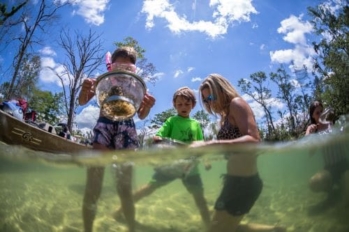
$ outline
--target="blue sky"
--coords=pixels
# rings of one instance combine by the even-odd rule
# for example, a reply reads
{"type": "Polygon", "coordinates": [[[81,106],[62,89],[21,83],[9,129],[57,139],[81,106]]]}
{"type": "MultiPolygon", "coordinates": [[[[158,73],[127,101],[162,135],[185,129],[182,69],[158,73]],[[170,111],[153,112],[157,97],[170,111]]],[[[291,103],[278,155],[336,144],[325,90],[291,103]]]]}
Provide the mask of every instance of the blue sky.
{"type": "MultiPolygon", "coordinates": [[[[119,42],[129,36],[135,38],[146,51],[145,57],[156,66],[159,80],[155,85],[148,83],[147,87],[156,99],[156,104],[153,108],[148,119],[157,114],[172,107],[172,95],[177,88],[184,86],[188,86],[196,91],[204,78],[211,73],[219,73],[226,77],[238,90],[243,95],[237,85],[237,81],[242,78],[247,78],[254,72],[263,71],[269,74],[282,64],[289,68],[292,59],[297,67],[305,65],[310,68],[315,54],[312,48],[311,42],[317,39],[312,29],[307,11],[307,6],[315,6],[321,3],[332,6],[341,1],[293,0],[188,0],[183,1],[161,0],[134,0],[130,1],[114,0],[75,0],[73,5],[65,8],[61,11],[62,17],[62,25],[88,33],[89,29],[102,34],[105,52],[115,50],[114,42],[119,42]]],[[[43,46],[37,47],[42,57],[42,65],[51,67],[57,70],[61,68],[60,63],[65,59],[56,44],[54,36],[45,39],[43,46]]],[[[98,108],[91,105],[78,108],[78,113],[75,120],[79,129],[92,128],[98,116],[98,108]]],[[[42,88],[54,91],[59,89],[58,80],[53,73],[46,69],[40,73],[40,84],[42,88]]],[[[260,119],[264,116],[261,109],[247,97],[243,96],[250,103],[257,118],[260,119]]],[[[10,60],[11,52],[0,54],[0,61],[2,66],[8,65],[5,60],[10,60]]],[[[275,100],[270,102],[277,110],[285,106],[282,102],[275,100]]],[[[193,112],[202,109],[199,103],[193,112]]],[[[59,2],[73,2],[70,0],[55,0],[59,2]]],[[[140,121],[137,125],[144,125],[140,121]]]]}

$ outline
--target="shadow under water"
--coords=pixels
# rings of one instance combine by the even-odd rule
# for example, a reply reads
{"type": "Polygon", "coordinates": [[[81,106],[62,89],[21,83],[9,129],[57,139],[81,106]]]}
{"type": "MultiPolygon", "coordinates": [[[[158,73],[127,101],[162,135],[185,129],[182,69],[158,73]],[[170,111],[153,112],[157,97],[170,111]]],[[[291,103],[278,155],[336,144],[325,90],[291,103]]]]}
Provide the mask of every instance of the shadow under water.
{"type": "MultiPolygon", "coordinates": [[[[52,154],[34,151],[18,146],[10,146],[0,142],[0,231],[16,232],[60,231],[65,232],[82,231],[82,219],[81,212],[87,166],[107,166],[94,227],[95,231],[127,231],[125,221],[116,221],[110,216],[120,203],[116,193],[112,164],[119,164],[131,161],[135,164],[133,188],[137,189],[150,181],[153,174],[154,167],[163,166],[174,169],[178,168],[193,160],[200,163],[209,162],[213,166],[208,172],[199,164],[199,169],[203,182],[208,206],[211,211],[222,186],[221,175],[226,172],[226,155],[259,155],[258,164],[260,175],[264,183],[263,192],[250,212],[244,218],[242,223],[278,224],[287,227],[288,231],[307,232],[349,232],[349,223],[347,219],[349,212],[349,206],[343,204],[342,184],[336,185],[331,196],[324,193],[313,193],[308,186],[308,181],[316,173],[324,168],[322,151],[330,149],[334,152],[344,154],[349,161],[348,146],[349,142],[348,129],[340,124],[330,135],[316,135],[284,143],[262,143],[257,145],[221,146],[190,149],[183,146],[177,147],[173,144],[158,144],[153,147],[136,151],[116,151],[104,153],[91,152],[71,155],[65,154],[52,154]]],[[[180,181],[176,181],[159,189],[150,196],[136,203],[136,215],[139,231],[146,232],[196,232],[203,231],[199,213],[192,198],[180,181]]]]}

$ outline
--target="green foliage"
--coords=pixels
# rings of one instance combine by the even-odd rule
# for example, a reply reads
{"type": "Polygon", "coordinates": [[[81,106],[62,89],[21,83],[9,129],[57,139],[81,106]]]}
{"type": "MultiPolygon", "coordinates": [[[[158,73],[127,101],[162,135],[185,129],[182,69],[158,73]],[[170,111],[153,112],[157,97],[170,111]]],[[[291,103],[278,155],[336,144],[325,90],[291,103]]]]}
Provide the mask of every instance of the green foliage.
{"type": "Polygon", "coordinates": [[[145,58],[144,53],[145,55],[146,50],[139,45],[137,40],[136,40],[132,37],[126,37],[123,42],[115,42],[115,44],[117,47],[121,47],[126,46],[132,47],[136,50],[137,54],[137,58],[139,59],[143,59],[145,58]]]}
{"type": "MultiPolygon", "coordinates": [[[[8,99],[13,98],[17,98],[22,97],[20,98],[30,99],[33,94],[33,90],[37,87],[35,87],[39,77],[39,73],[41,69],[41,61],[39,56],[33,56],[30,54],[25,54],[22,62],[20,66],[16,80],[14,83],[14,88],[11,95],[6,98],[8,99]]],[[[9,92],[10,82],[3,82],[0,87],[0,92],[5,93],[9,92]]]]}
{"type": "Polygon", "coordinates": [[[207,113],[203,110],[200,110],[196,112],[192,117],[200,122],[201,128],[205,128],[210,122],[209,114],[207,113]]]}
{"type": "Polygon", "coordinates": [[[58,123],[59,121],[59,115],[63,115],[62,114],[63,94],[61,93],[52,94],[51,92],[47,91],[43,91],[36,89],[34,89],[32,98],[28,100],[29,106],[29,107],[37,112],[37,120],[47,122],[54,125],[58,123]]]}
{"type": "Polygon", "coordinates": [[[265,115],[265,124],[259,126],[260,134],[261,138],[266,141],[280,141],[298,138],[305,130],[307,122],[307,110],[309,105],[310,99],[308,92],[310,91],[310,84],[306,69],[305,68],[299,69],[295,71],[296,78],[298,82],[297,87],[292,83],[293,77],[281,66],[274,74],[273,72],[268,76],[263,72],[257,72],[251,75],[249,79],[242,79],[238,81],[238,85],[244,93],[248,95],[262,107],[265,115]],[[273,98],[277,98],[281,102],[286,103],[286,108],[283,112],[279,110],[275,111],[272,106],[273,98]],[[267,86],[270,81],[276,84],[278,90],[275,97],[267,86]],[[278,123],[274,122],[275,114],[278,115],[278,123]]]}
{"type": "Polygon", "coordinates": [[[156,113],[154,117],[151,121],[151,123],[154,124],[161,126],[168,118],[172,116],[177,115],[177,112],[175,108],[170,108],[172,109],[169,109],[157,114],[156,113]]]}
{"type": "Polygon", "coordinates": [[[32,97],[33,93],[33,89],[34,89],[39,78],[39,74],[41,69],[41,60],[39,56],[31,56],[30,54],[26,54],[23,60],[23,62],[18,73],[18,75],[15,84],[15,89],[14,91],[15,95],[21,96],[28,99],[28,98],[32,97]]]}
{"type": "Polygon", "coordinates": [[[138,68],[137,74],[143,78],[146,82],[149,82],[153,84],[158,80],[158,78],[155,74],[156,70],[155,66],[145,58],[145,54],[146,50],[140,46],[137,40],[136,40],[132,37],[126,37],[123,42],[114,42],[117,47],[127,46],[132,47],[136,50],[137,54],[137,64],[136,64],[138,68]]]}
{"type": "Polygon", "coordinates": [[[319,56],[315,65],[315,70],[318,76],[317,79],[317,86],[314,92],[315,95],[320,97],[326,105],[333,107],[337,115],[348,114],[349,110],[349,45],[349,1],[347,0],[342,1],[342,6],[335,11],[320,5],[314,8],[308,8],[310,14],[313,18],[312,23],[317,34],[325,34],[328,35],[318,42],[314,42],[313,45],[315,50],[319,56]]]}

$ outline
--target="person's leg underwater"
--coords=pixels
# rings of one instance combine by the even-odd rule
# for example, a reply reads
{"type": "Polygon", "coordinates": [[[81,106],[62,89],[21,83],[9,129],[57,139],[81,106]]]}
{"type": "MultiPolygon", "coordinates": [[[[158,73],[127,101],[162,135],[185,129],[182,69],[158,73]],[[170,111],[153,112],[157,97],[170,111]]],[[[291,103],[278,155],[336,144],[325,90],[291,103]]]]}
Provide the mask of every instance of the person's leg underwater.
{"type": "Polygon", "coordinates": [[[93,222],[95,218],[97,209],[97,202],[100,196],[102,188],[104,173],[104,168],[102,167],[91,167],[87,168],[87,176],[84,196],[83,201],[82,213],[83,215],[84,231],[87,232],[92,232],[93,230],[93,222]]]}
{"type": "Polygon", "coordinates": [[[131,164],[120,164],[122,165],[118,165],[116,172],[117,178],[117,184],[116,182],[117,190],[121,204],[121,208],[127,223],[129,230],[129,232],[134,232],[135,230],[135,207],[132,194],[132,187],[133,169],[133,165],[131,164]]]}
{"type": "Polygon", "coordinates": [[[204,196],[204,192],[202,180],[200,175],[196,174],[194,175],[190,175],[181,180],[188,191],[193,197],[196,205],[199,210],[202,220],[206,228],[209,228],[210,222],[210,216],[207,204],[207,202],[204,196]]]}

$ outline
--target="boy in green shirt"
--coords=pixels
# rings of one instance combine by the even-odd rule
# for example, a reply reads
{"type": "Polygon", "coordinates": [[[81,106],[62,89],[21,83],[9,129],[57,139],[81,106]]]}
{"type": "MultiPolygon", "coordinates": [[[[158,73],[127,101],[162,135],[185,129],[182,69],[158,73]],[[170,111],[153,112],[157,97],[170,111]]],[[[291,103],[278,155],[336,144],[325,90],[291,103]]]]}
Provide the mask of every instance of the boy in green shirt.
{"type": "MultiPolygon", "coordinates": [[[[177,115],[169,118],[166,121],[159,130],[154,138],[154,141],[160,141],[164,138],[174,139],[186,143],[190,143],[194,141],[203,140],[203,134],[201,126],[197,120],[190,118],[190,113],[196,104],[195,93],[187,87],[182,87],[175,92],[173,98],[173,106],[177,111],[177,115]]],[[[179,170],[175,170],[181,173],[178,175],[173,175],[169,172],[165,172],[168,166],[157,167],[151,181],[133,194],[134,202],[135,202],[149,195],[159,188],[170,183],[179,178],[181,179],[188,192],[191,193],[200,212],[202,219],[206,226],[208,226],[210,222],[210,218],[208,209],[204,194],[203,185],[196,160],[179,160],[174,163],[183,162],[188,163],[189,170],[182,172],[179,170]]],[[[120,210],[117,210],[114,215],[116,218],[119,214],[120,210]]],[[[206,170],[210,169],[210,165],[205,165],[206,170]]]]}

